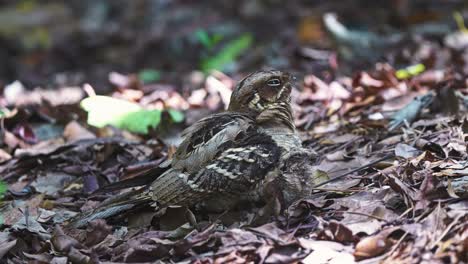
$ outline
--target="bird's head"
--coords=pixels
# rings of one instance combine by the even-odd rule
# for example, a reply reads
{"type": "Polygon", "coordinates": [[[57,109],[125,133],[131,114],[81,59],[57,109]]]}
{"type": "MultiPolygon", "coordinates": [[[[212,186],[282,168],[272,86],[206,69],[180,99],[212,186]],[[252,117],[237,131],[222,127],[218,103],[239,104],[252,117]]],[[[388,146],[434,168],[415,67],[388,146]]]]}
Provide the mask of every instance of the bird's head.
{"type": "Polygon", "coordinates": [[[256,116],[268,109],[280,104],[290,105],[293,77],[288,73],[276,70],[269,70],[265,71],[257,71],[247,76],[237,85],[232,94],[228,111],[245,112],[251,113],[256,116]]]}

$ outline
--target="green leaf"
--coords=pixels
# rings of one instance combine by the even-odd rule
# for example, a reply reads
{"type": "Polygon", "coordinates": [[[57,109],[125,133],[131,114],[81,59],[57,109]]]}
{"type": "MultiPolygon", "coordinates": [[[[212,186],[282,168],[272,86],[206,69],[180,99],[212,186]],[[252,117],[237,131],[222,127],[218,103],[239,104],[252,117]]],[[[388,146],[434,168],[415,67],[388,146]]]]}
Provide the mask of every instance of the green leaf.
{"type": "Polygon", "coordinates": [[[0,182],[0,197],[4,195],[8,189],[8,185],[5,182],[1,181],[0,182]]]}
{"type": "Polygon", "coordinates": [[[414,76],[418,75],[425,71],[425,65],[423,64],[417,64],[415,65],[409,66],[403,69],[397,70],[395,74],[397,78],[401,80],[403,79],[407,79],[414,76]]]}
{"type": "Polygon", "coordinates": [[[210,37],[206,31],[202,29],[199,29],[195,31],[195,36],[200,43],[206,48],[208,49],[212,48],[212,42],[210,37]]]}
{"type": "Polygon", "coordinates": [[[227,64],[231,63],[243,52],[250,47],[253,40],[252,36],[249,34],[244,34],[244,35],[227,43],[226,46],[215,55],[202,61],[201,67],[204,72],[208,72],[212,70],[222,70],[227,64]]]}
{"type": "Polygon", "coordinates": [[[150,83],[158,81],[161,77],[161,73],[159,71],[152,69],[146,69],[139,72],[138,75],[139,80],[143,82],[144,83],[150,83]]]}
{"type": "Polygon", "coordinates": [[[175,123],[179,123],[183,121],[184,119],[184,114],[181,112],[176,110],[170,109],[168,110],[167,110],[173,122],[174,121],[175,123]]]}
{"type": "Polygon", "coordinates": [[[94,126],[99,127],[103,127],[107,125],[111,125],[121,128],[121,119],[130,113],[138,111],[142,109],[138,104],[133,103],[123,100],[105,96],[93,96],[83,99],[80,104],[83,109],[88,112],[88,124],[94,126]]]}
{"type": "MultiPolygon", "coordinates": [[[[136,133],[147,134],[150,127],[151,128],[156,128],[161,122],[162,110],[145,110],[137,104],[123,100],[105,96],[92,96],[81,101],[81,107],[88,112],[88,124],[93,126],[100,127],[110,125],[136,133]]],[[[171,117],[174,122],[181,122],[184,117],[182,113],[178,111],[170,109],[168,111],[171,117]]]]}
{"type": "Polygon", "coordinates": [[[120,128],[128,130],[136,133],[147,134],[148,132],[148,128],[152,128],[154,129],[160,124],[162,111],[160,110],[142,110],[130,113],[122,118],[120,128]]]}
{"type": "Polygon", "coordinates": [[[223,40],[224,36],[222,34],[216,33],[212,36],[211,40],[212,46],[213,46],[217,44],[222,40],[223,40]]]}
{"type": "Polygon", "coordinates": [[[199,29],[194,32],[196,38],[204,47],[205,48],[209,50],[213,48],[218,43],[223,39],[223,35],[219,34],[214,34],[210,36],[206,31],[202,29],[199,29]]]}

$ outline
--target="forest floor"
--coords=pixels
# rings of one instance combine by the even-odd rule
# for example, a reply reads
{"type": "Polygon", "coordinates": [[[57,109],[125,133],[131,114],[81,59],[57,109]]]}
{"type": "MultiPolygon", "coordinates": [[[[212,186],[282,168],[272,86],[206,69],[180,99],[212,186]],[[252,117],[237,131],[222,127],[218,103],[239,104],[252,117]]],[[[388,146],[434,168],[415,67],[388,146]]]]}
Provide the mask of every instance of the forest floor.
{"type": "MultiPolygon", "coordinates": [[[[0,69],[0,214],[0,263],[148,263],[161,262],[204,263],[468,263],[468,30],[463,24],[463,6],[417,6],[407,10],[411,15],[400,15],[398,23],[391,24],[387,18],[353,20],[352,12],[363,12],[357,5],[347,9],[344,3],[307,5],[294,0],[285,9],[271,1],[243,1],[236,9],[220,4],[153,1],[134,1],[119,8],[105,1],[88,1],[79,18],[69,15],[73,5],[51,0],[43,6],[33,6],[34,1],[20,1],[23,5],[16,4],[0,10],[11,28],[22,11],[28,13],[28,18],[22,17],[16,33],[0,39],[0,57],[6,62],[0,69]],[[250,226],[248,221],[237,221],[237,213],[248,219],[250,212],[228,212],[221,215],[204,215],[192,209],[199,225],[196,229],[186,222],[185,211],[175,207],[157,213],[151,208],[141,208],[108,220],[93,220],[85,229],[67,227],[67,220],[80,213],[93,209],[102,201],[127,190],[98,191],[109,184],[124,180],[137,180],[171,156],[180,140],[180,132],[204,116],[225,110],[233,87],[245,75],[265,66],[288,71],[298,77],[292,100],[296,125],[305,146],[319,154],[313,165],[324,180],[340,178],[315,189],[313,194],[291,205],[282,216],[260,226],[250,226]],[[41,23],[42,18],[59,23],[41,23]]],[[[386,9],[369,6],[368,12],[391,15],[386,9]]],[[[0,26],[2,37],[6,29],[0,26]]]]}

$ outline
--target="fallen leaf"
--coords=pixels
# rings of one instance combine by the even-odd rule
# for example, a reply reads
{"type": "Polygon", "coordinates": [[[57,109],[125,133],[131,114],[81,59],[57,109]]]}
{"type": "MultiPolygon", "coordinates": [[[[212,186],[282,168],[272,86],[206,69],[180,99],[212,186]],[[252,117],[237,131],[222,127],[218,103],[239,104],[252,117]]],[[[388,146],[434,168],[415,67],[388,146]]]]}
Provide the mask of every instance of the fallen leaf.
{"type": "Polygon", "coordinates": [[[375,235],[364,238],[360,240],[356,246],[354,254],[355,257],[360,260],[373,257],[380,255],[387,250],[393,245],[393,242],[389,240],[389,236],[400,228],[394,227],[392,228],[388,228],[383,230],[375,235]]]}
{"type": "Polygon", "coordinates": [[[69,143],[70,142],[75,141],[83,139],[91,139],[96,137],[95,135],[88,130],[81,126],[78,122],[74,121],[72,121],[66,125],[64,129],[63,135],[69,143]]]}

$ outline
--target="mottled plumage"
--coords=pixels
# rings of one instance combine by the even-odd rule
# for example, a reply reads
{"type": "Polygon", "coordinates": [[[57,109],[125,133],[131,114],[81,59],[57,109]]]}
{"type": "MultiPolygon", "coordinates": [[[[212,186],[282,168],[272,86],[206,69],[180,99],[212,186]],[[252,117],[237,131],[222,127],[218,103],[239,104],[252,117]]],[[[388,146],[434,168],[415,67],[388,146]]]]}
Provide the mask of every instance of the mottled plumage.
{"type": "Polygon", "coordinates": [[[177,170],[173,170],[164,174],[153,183],[149,189],[150,195],[158,206],[162,207],[171,205],[188,206],[194,205],[209,196],[223,193],[241,195],[246,193],[252,190],[261,183],[269,172],[274,170],[277,164],[282,150],[275,143],[271,137],[265,134],[254,131],[246,135],[241,141],[226,142],[212,160],[201,169],[192,173],[188,173],[177,170]]]}
{"type": "Polygon", "coordinates": [[[213,159],[221,145],[236,138],[238,134],[254,125],[254,119],[247,114],[232,112],[223,112],[202,119],[185,130],[182,134],[184,140],[179,146],[173,157],[172,164],[172,168],[182,170],[197,171],[207,162],[213,159]]]}
{"type": "MultiPolygon", "coordinates": [[[[235,194],[239,197],[246,194],[262,185],[267,176],[277,169],[279,160],[285,149],[270,135],[269,127],[284,126],[294,134],[294,128],[290,106],[291,75],[278,71],[260,71],[252,74],[243,79],[233,92],[227,112],[212,115],[201,120],[185,130],[183,134],[184,140],[178,148],[167,171],[160,176],[150,185],[131,193],[131,199],[127,195],[124,200],[114,201],[83,215],[72,221],[75,226],[81,226],[87,222],[97,218],[106,218],[131,208],[142,203],[153,202],[160,207],[171,205],[179,205],[190,206],[206,198],[224,193],[235,194]],[[260,131],[265,128],[265,133],[260,131]]],[[[294,139],[295,144],[300,144],[300,140],[294,139]]]]}
{"type": "Polygon", "coordinates": [[[230,103],[228,107],[228,111],[222,113],[211,115],[200,120],[185,130],[182,135],[184,139],[178,148],[172,160],[168,160],[158,167],[151,169],[140,177],[117,182],[103,187],[99,192],[118,190],[124,187],[133,187],[148,184],[157,178],[162,173],[168,169],[175,168],[181,170],[198,170],[204,163],[209,161],[217,151],[218,146],[235,138],[239,132],[245,131],[250,127],[256,123],[255,118],[263,111],[277,101],[289,98],[289,94],[291,89],[290,74],[275,70],[267,70],[265,71],[257,71],[245,77],[235,88],[231,96],[230,103]]]}

